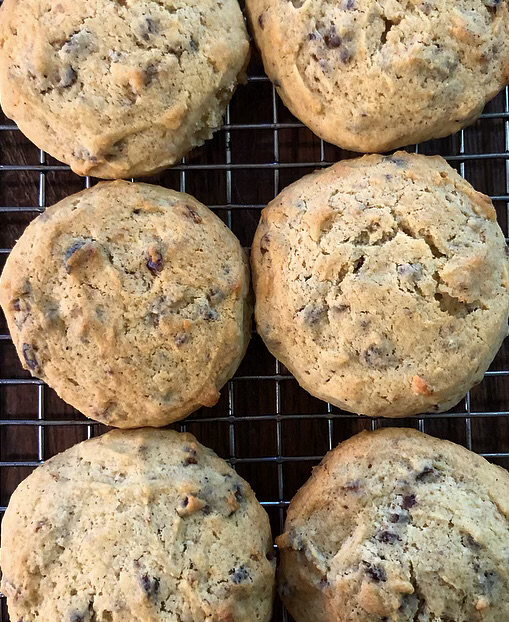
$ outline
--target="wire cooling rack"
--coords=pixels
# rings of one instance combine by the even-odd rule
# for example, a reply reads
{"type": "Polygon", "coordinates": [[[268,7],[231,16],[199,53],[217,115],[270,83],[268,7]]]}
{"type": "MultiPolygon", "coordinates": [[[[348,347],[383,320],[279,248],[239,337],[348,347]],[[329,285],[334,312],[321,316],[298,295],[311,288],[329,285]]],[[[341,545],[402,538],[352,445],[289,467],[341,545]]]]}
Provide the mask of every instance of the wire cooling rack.
{"type": "MultiPolygon", "coordinates": [[[[457,407],[447,414],[428,414],[405,420],[369,419],[348,414],[303,392],[288,371],[269,354],[255,333],[239,371],[223,390],[221,399],[214,408],[200,410],[176,427],[189,430],[228,461],[250,482],[269,515],[275,536],[281,531],[288,502],[326,452],[359,430],[391,425],[406,425],[458,443],[509,469],[509,346],[503,346],[482,383],[473,389],[457,407]]],[[[344,152],[318,139],[285,109],[263,71],[258,55],[254,51],[247,85],[239,87],[227,111],[224,127],[205,145],[191,154],[177,166],[147,181],[190,193],[209,206],[227,223],[246,247],[250,245],[262,208],[284,187],[308,172],[354,154],[344,152]]],[[[89,420],[59,399],[53,391],[21,368],[3,316],[0,320],[0,514],[2,518],[12,491],[35,467],[54,454],[108,429],[89,420]]],[[[0,267],[28,223],[49,205],[98,181],[80,177],[27,141],[12,122],[0,113],[0,267]]],[[[479,190],[489,195],[496,206],[499,222],[507,238],[509,213],[509,93],[507,89],[488,105],[479,122],[455,136],[408,148],[426,154],[441,154],[479,190]]],[[[289,617],[280,603],[276,603],[274,622],[286,621],[289,617]]],[[[7,609],[2,596],[0,622],[8,621],[7,609]]]]}

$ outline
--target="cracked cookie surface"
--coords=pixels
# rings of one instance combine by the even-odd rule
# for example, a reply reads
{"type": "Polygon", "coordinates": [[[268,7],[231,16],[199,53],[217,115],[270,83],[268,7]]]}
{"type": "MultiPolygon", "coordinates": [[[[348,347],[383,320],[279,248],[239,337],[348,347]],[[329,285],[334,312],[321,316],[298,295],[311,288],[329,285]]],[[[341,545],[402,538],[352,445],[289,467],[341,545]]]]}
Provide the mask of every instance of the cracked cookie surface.
{"type": "Polygon", "coordinates": [[[116,427],[160,426],[182,418],[202,405],[213,406],[219,398],[219,390],[235,372],[245,352],[251,331],[251,310],[248,261],[236,237],[217,216],[191,196],[155,186],[118,181],[99,184],[49,208],[29,225],[9,256],[0,280],[0,300],[23,367],[49,384],[66,401],[91,418],[116,427]]]}
{"type": "Polygon", "coordinates": [[[107,0],[5,0],[0,10],[0,97],[4,111],[37,146],[69,165],[76,173],[104,178],[123,178],[149,174],[173,164],[194,147],[203,143],[221,124],[226,106],[239,80],[243,80],[249,54],[249,42],[241,11],[236,0],[107,0]]]}
{"type": "Polygon", "coordinates": [[[338,620],[356,622],[498,622],[509,618],[509,473],[458,445],[408,429],[389,428],[375,432],[364,432],[348,440],[328,454],[290,504],[283,535],[276,540],[281,551],[280,590],[283,600],[297,622],[338,620]]]}
{"type": "Polygon", "coordinates": [[[308,392],[349,411],[367,415],[395,417],[450,409],[483,376],[506,335],[509,304],[508,262],[505,241],[490,200],[476,191],[441,158],[399,152],[390,157],[369,156],[340,163],[305,177],[287,188],[263,210],[252,248],[252,261],[257,329],[273,354],[284,363],[308,392]]]}
{"type": "Polygon", "coordinates": [[[322,138],[345,149],[363,152],[381,152],[430,139],[452,134],[477,119],[487,101],[494,97],[509,81],[509,7],[506,0],[288,0],[247,0],[247,7],[256,41],[261,51],[266,71],[291,112],[322,138]]]}
{"type": "Polygon", "coordinates": [[[216,454],[198,443],[192,435],[166,430],[140,429],[131,431],[115,431],[79,444],[49,460],[30,475],[13,494],[2,524],[2,592],[7,595],[10,619],[28,622],[126,622],[247,622],[268,622],[271,613],[274,585],[273,547],[268,517],[248,484],[216,454]]]}

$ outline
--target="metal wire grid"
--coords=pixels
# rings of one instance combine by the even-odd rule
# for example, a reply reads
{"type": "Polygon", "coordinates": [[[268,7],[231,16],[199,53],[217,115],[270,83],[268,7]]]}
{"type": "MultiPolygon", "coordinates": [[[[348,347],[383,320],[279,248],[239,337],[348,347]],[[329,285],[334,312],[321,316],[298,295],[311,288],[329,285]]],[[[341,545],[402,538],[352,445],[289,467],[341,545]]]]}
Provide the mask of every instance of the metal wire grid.
{"type": "MultiPolygon", "coordinates": [[[[225,456],[234,467],[243,463],[271,462],[277,464],[277,500],[260,499],[263,506],[277,511],[280,531],[283,527],[285,511],[290,499],[286,491],[284,465],[288,463],[300,462],[317,463],[323,455],[287,456],[283,450],[283,421],[309,419],[327,422],[327,449],[334,447],[334,424],[336,420],[358,419],[357,415],[336,412],[330,404],[324,404],[324,410],[305,414],[283,414],[281,406],[281,387],[292,378],[277,360],[273,359],[274,369],[273,374],[237,375],[227,384],[227,406],[224,414],[208,417],[198,414],[180,424],[180,429],[185,430],[189,422],[224,423],[228,425],[229,455],[225,456]],[[238,453],[236,424],[244,422],[254,425],[264,421],[276,422],[276,451],[274,455],[258,457],[245,457],[238,453]],[[275,384],[273,412],[246,415],[236,412],[234,395],[236,390],[242,390],[243,383],[263,382],[270,381],[275,384]]],[[[187,172],[195,170],[208,170],[225,171],[226,203],[211,206],[214,211],[226,211],[228,225],[232,227],[232,213],[236,210],[259,210],[265,205],[233,202],[232,172],[241,169],[263,169],[272,171],[275,196],[280,191],[280,171],[286,168],[321,168],[333,163],[326,160],[324,142],[320,139],[318,160],[307,162],[281,162],[279,136],[282,130],[305,127],[299,122],[281,123],[278,118],[278,101],[276,91],[272,86],[272,120],[266,123],[231,123],[230,106],[227,111],[223,129],[225,157],[224,164],[193,164],[184,160],[173,169],[179,172],[179,190],[185,193],[187,186],[187,172]],[[231,141],[232,133],[240,130],[271,130],[273,138],[273,160],[261,163],[233,163],[232,158],[231,141]]],[[[85,426],[87,439],[94,435],[93,423],[88,420],[65,419],[56,421],[46,419],[45,404],[46,387],[42,381],[30,378],[5,378],[0,370],[0,388],[7,386],[35,385],[37,389],[37,411],[34,418],[26,419],[4,419],[0,412],[0,426],[16,426],[37,427],[37,460],[0,461],[0,467],[36,467],[49,457],[45,455],[45,434],[50,426],[85,426]]],[[[465,131],[461,131],[459,155],[444,155],[448,161],[459,164],[459,172],[465,176],[465,163],[469,161],[490,160],[501,160],[505,161],[506,181],[505,194],[491,196],[492,200],[505,202],[509,221],[509,89],[505,90],[505,112],[483,114],[482,119],[503,119],[505,134],[505,151],[485,153],[468,153],[465,148],[465,131]]],[[[0,165],[0,171],[35,171],[39,173],[38,205],[26,207],[12,206],[0,206],[0,215],[13,212],[40,213],[46,208],[46,176],[49,172],[70,170],[67,166],[48,164],[46,154],[40,150],[38,165],[0,165]]],[[[472,411],[470,393],[464,398],[463,409],[449,414],[445,417],[465,419],[465,446],[472,450],[472,419],[486,417],[509,417],[509,410],[472,411]]],[[[417,421],[420,431],[426,431],[426,422],[436,418],[444,418],[444,414],[434,413],[420,416],[417,421]]],[[[509,459],[509,452],[490,452],[480,454],[490,459],[509,459]]],[[[486,372],[488,376],[509,376],[509,369],[486,372]]],[[[16,127],[11,123],[0,125],[0,143],[3,131],[12,131],[16,127]]],[[[249,82],[269,82],[265,76],[249,76],[249,82]]],[[[382,420],[374,419],[368,422],[372,429],[378,428],[382,420]]],[[[278,616],[285,622],[289,617],[282,607],[278,616]]],[[[0,247],[0,254],[7,255],[11,249],[0,247]]],[[[90,187],[92,180],[87,177],[84,181],[84,187],[90,187]]],[[[10,340],[9,334],[0,334],[0,340],[10,340]]],[[[0,508],[2,516],[6,507],[0,508]]],[[[419,151],[419,144],[414,150],[419,151]]]]}

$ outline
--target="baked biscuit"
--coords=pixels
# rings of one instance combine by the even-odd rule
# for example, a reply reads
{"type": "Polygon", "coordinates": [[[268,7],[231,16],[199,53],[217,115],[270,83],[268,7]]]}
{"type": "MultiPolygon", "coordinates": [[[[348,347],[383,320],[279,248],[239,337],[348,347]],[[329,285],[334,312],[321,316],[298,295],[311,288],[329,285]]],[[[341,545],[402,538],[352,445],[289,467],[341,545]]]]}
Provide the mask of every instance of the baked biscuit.
{"type": "Polygon", "coordinates": [[[484,107],[509,81],[509,7],[506,0],[337,0],[246,0],[255,38],[261,51],[266,71],[290,111],[320,137],[345,149],[363,152],[383,152],[399,147],[452,134],[475,121],[484,107]]]}
{"type": "Polygon", "coordinates": [[[274,584],[274,569],[269,519],[248,484],[210,450],[197,443],[192,435],[166,430],[141,429],[129,431],[118,430],[79,444],[49,460],[30,475],[14,492],[2,523],[2,592],[7,595],[10,619],[28,622],[126,622],[171,622],[268,622],[271,615],[274,584]]]}
{"type": "Polygon", "coordinates": [[[281,551],[280,589],[283,600],[297,622],[382,622],[475,622],[498,622],[509,619],[509,474],[503,469],[453,443],[436,439],[410,429],[390,428],[371,433],[364,432],[343,443],[328,455],[291,502],[283,535],[276,540],[281,551]]]}
{"type": "Polygon", "coordinates": [[[509,305],[507,248],[490,199],[477,192],[440,157],[428,157],[400,152],[391,157],[371,156],[343,162],[299,180],[285,190],[265,208],[253,243],[252,262],[258,331],[273,354],[284,363],[308,392],[349,411],[372,416],[398,417],[430,411],[444,411],[456,404],[475,383],[480,381],[506,335],[509,305]]]}
{"type": "Polygon", "coordinates": [[[161,426],[182,418],[202,405],[213,406],[219,398],[219,390],[235,372],[246,350],[251,331],[248,264],[238,240],[217,216],[193,197],[156,186],[119,181],[100,184],[51,206],[30,224],[10,254],[0,280],[0,298],[12,337],[24,368],[48,383],[63,399],[89,417],[116,427],[161,426]]]}
{"type": "Polygon", "coordinates": [[[243,80],[249,54],[249,40],[237,0],[183,0],[177,3],[170,0],[6,0],[0,10],[0,97],[3,110],[38,147],[71,166],[76,173],[109,179],[147,175],[173,164],[194,147],[203,143],[221,124],[226,107],[239,80],[243,80]]]}

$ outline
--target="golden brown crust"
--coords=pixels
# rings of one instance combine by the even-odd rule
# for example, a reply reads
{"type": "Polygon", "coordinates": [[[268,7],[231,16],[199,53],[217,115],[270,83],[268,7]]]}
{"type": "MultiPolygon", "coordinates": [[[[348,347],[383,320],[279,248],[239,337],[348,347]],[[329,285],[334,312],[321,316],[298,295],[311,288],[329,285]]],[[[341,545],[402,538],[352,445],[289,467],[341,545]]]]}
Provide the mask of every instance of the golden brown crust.
{"type": "Polygon", "coordinates": [[[50,207],[29,226],[9,256],[0,281],[0,298],[17,351],[25,368],[51,385],[63,399],[94,419],[119,427],[160,426],[182,418],[202,405],[213,406],[219,398],[219,390],[235,372],[247,348],[251,330],[248,263],[237,239],[209,209],[188,195],[150,185],[113,182],[98,185],[50,207]]]}
{"type": "Polygon", "coordinates": [[[131,431],[116,431],[79,444],[49,460],[29,476],[13,494],[2,523],[2,592],[7,594],[10,618],[27,622],[58,620],[65,622],[122,622],[128,619],[140,622],[225,622],[268,622],[271,615],[274,584],[274,567],[271,561],[272,541],[268,517],[247,483],[210,450],[200,445],[192,435],[166,430],[139,429],[131,431]],[[232,494],[238,503],[233,509],[229,500],[232,494]]]}
{"type": "Polygon", "coordinates": [[[143,0],[119,2],[108,0],[5,0],[0,10],[0,94],[3,110],[37,146],[69,165],[76,173],[108,179],[139,176],[156,172],[172,164],[194,147],[203,143],[221,124],[226,106],[238,82],[243,80],[249,56],[249,40],[237,1],[189,0],[176,4],[168,0],[143,0]]]}
{"type": "Polygon", "coordinates": [[[394,622],[412,622],[417,619],[468,622],[479,619],[477,612],[482,610],[485,622],[497,622],[509,616],[509,476],[507,472],[458,445],[430,437],[411,429],[388,428],[374,432],[364,432],[346,441],[329,453],[291,502],[283,535],[276,540],[281,551],[280,584],[282,598],[297,622],[341,620],[352,622],[378,622],[382,616],[394,622]]]}
{"type": "Polygon", "coordinates": [[[363,152],[383,152],[407,145],[452,134],[476,120],[486,103],[508,83],[507,65],[509,57],[509,10],[507,2],[494,0],[395,0],[388,2],[368,0],[247,0],[247,9],[255,39],[261,51],[265,69],[290,111],[322,138],[345,149],[363,152]]]}
{"type": "Polygon", "coordinates": [[[508,265],[504,237],[496,221],[494,208],[488,198],[477,192],[439,157],[426,157],[399,152],[390,157],[371,156],[345,161],[305,177],[287,188],[264,209],[252,246],[252,264],[256,303],[256,325],[269,350],[287,366],[306,390],[349,411],[375,416],[393,417],[449,409],[482,377],[506,335],[509,304],[508,265]]]}

